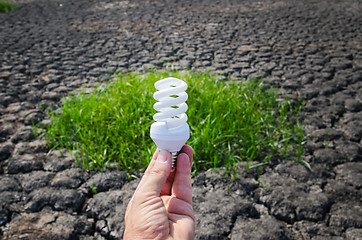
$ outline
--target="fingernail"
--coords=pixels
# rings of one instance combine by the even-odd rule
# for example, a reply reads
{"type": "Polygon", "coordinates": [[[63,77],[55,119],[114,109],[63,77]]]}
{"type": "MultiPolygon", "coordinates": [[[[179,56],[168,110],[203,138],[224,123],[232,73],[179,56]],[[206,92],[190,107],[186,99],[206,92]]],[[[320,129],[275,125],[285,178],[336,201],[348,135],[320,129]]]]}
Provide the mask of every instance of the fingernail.
{"type": "Polygon", "coordinates": [[[167,150],[161,150],[158,155],[157,160],[157,161],[162,162],[167,162],[168,158],[170,154],[167,150]]]}

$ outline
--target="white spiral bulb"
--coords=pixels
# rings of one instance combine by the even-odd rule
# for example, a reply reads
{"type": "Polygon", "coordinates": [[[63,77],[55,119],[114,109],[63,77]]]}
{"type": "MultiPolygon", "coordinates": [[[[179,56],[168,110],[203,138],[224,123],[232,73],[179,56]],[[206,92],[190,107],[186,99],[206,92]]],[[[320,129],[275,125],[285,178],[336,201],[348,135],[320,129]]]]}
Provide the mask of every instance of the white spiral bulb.
{"type": "Polygon", "coordinates": [[[185,113],[188,107],[185,101],[189,98],[185,91],[187,88],[187,84],[183,81],[173,77],[169,77],[156,82],[155,85],[156,91],[153,96],[158,101],[154,105],[154,109],[159,112],[153,116],[155,122],[151,125],[150,134],[152,139],[160,150],[164,149],[173,153],[173,166],[175,160],[177,157],[177,152],[181,150],[182,147],[188,139],[190,134],[189,126],[187,123],[187,116],[185,113]]]}
{"type": "Polygon", "coordinates": [[[171,129],[181,127],[187,122],[187,116],[185,113],[188,107],[185,102],[188,98],[188,94],[184,91],[187,89],[187,84],[183,81],[176,78],[169,77],[156,82],[155,87],[158,91],[154,93],[154,99],[159,101],[154,104],[154,109],[158,112],[153,117],[156,122],[165,121],[168,129],[171,129]]]}

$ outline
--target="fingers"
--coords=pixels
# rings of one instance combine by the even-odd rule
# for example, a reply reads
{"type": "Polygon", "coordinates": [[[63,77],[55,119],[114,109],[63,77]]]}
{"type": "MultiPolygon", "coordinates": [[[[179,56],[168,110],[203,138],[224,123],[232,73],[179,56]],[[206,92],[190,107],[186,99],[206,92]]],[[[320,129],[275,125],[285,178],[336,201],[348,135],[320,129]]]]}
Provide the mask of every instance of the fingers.
{"type": "Polygon", "coordinates": [[[172,171],[172,169],[161,191],[160,195],[171,195],[171,191],[172,185],[174,181],[174,176],[175,178],[176,171],[172,171]]]}
{"type": "Polygon", "coordinates": [[[167,210],[167,213],[171,214],[175,214],[180,215],[191,217],[193,220],[194,218],[193,208],[192,205],[182,200],[175,197],[165,196],[163,196],[162,199],[167,210]]]}
{"type": "Polygon", "coordinates": [[[192,157],[192,148],[185,147],[185,152],[179,154],[177,161],[177,165],[176,172],[173,185],[172,186],[172,195],[173,195],[177,198],[185,201],[190,204],[192,204],[192,196],[191,175],[191,167],[192,163],[190,158],[190,154],[192,157]]]}
{"type": "MultiPolygon", "coordinates": [[[[186,178],[190,175],[191,171],[192,162],[193,156],[193,150],[189,145],[184,145],[180,152],[179,157],[178,155],[177,166],[176,171],[171,172],[167,170],[166,171],[162,170],[165,165],[159,164],[157,160],[161,152],[157,149],[155,152],[149,165],[145,172],[145,173],[139,184],[136,191],[142,188],[142,192],[149,190],[148,186],[153,185],[149,181],[149,177],[152,176],[157,175],[156,172],[160,174],[162,171],[165,176],[162,177],[163,185],[158,184],[157,187],[161,191],[157,191],[158,195],[171,195],[171,188],[177,187],[175,188],[177,189],[181,188],[176,185],[181,185],[185,184],[180,180],[185,177],[180,176],[184,175],[186,170],[186,178]],[[175,177],[177,174],[177,172],[180,172],[179,176],[180,182],[175,184],[175,177]],[[189,164],[185,167],[185,163],[179,164],[178,161],[184,161],[185,156],[189,164]],[[165,182],[163,179],[165,177],[165,182]]],[[[168,156],[167,163],[171,163],[171,155],[167,150],[168,156]]],[[[186,188],[191,187],[191,176],[189,183],[186,188]]],[[[156,188],[153,188],[153,192],[156,188]]],[[[183,196],[183,194],[180,195],[183,196]]]]}
{"type": "Polygon", "coordinates": [[[192,167],[193,155],[193,151],[192,147],[188,145],[184,145],[181,150],[180,152],[182,153],[186,153],[188,156],[190,160],[190,164],[192,167]]]}
{"type": "MultiPolygon", "coordinates": [[[[174,176],[175,178],[176,171],[171,171],[171,172],[168,177],[165,184],[162,189],[161,191],[161,195],[171,195],[171,190],[174,180],[174,176]]],[[[186,145],[184,145],[180,151],[180,155],[182,153],[186,153],[189,157],[190,161],[190,165],[192,166],[193,150],[190,146],[186,145]]]]}
{"type": "Polygon", "coordinates": [[[155,152],[154,157],[149,165],[139,185],[138,190],[139,191],[146,194],[148,193],[158,197],[170,173],[171,169],[171,154],[166,150],[160,150],[157,155],[157,151],[155,152]]]}

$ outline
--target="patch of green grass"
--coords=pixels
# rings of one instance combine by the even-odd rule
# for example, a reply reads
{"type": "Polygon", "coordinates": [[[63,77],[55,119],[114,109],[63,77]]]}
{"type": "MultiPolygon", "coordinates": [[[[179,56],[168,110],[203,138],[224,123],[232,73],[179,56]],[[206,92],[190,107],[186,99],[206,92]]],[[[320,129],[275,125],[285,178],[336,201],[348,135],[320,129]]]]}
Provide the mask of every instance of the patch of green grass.
{"type": "Polygon", "coordinates": [[[0,13],[6,13],[11,12],[17,9],[18,7],[13,3],[4,1],[0,1],[0,13]]]}
{"type": "Polygon", "coordinates": [[[153,105],[156,101],[152,98],[155,89],[153,85],[156,81],[169,76],[173,76],[185,80],[189,87],[187,91],[189,98],[187,102],[189,108],[187,112],[191,132],[191,136],[188,142],[194,149],[194,173],[206,169],[224,167],[229,174],[235,176],[238,162],[246,161],[248,169],[251,161],[258,161],[262,164],[269,162],[272,157],[279,156],[299,160],[303,150],[302,145],[304,138],[303,132],[297,118],[302,106],[301,104],[291,104],[287,99],[280,101],[277,97],[277,91],[263,84],[262,80],[234,81],[222,81],[215,75],[209,73],[177,71],[175,72],[155,71],[146,73],[122,73],[113,81],[106,86],[102,85],[98,87],[91,93],[82,92],[74,96],[66,98],[63,102],[60,113],[53,112],[51,116],[52,124],[45,132],[49,145],[55,148],[66,148],[74,154],[85,169],[102,169],[114,164],[130,173],[146,168],[156,147],[150,138],[149,129],[153,121],[153,105]]]}

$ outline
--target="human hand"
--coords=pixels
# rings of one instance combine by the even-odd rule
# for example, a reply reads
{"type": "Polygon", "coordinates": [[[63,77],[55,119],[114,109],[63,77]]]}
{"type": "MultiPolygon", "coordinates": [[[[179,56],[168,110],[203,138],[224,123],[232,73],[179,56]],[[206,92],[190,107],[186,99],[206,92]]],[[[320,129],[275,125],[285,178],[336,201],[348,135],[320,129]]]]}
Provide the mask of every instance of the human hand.
{"type": "Polygon", "coordinates": [[[189,145],[184,145],[179,154],[175,171],[171,171],[171,154],[165,150],[160,151],[156,150],[150,163],[135,192],[127,207],[125,218],[125,226],[124,239],[130,240],[139,239],[193,239],[194,235],[194,216],[192,204],[191,170],[193,154],[193,150],[189,145]]]}

